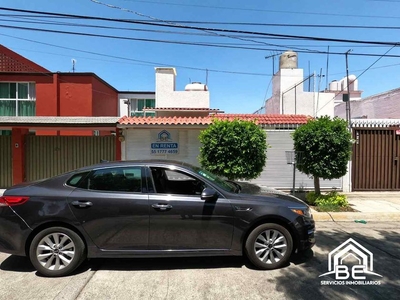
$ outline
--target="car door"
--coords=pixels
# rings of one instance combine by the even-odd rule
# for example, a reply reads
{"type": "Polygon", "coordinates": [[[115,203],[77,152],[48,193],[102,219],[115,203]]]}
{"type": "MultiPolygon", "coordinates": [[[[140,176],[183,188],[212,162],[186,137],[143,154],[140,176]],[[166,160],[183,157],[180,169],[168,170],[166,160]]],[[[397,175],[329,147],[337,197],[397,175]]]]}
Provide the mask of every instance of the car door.
{"type": "Polygon", "coordinates": [[[146,182],[143,178],[143,168],[139,166],[130,166],[128,167],[117,167],[105,168],[94,170],[81,179],[72,177],[67,184],[73,185],[75,182],[78,187],[69,195],[68,202],[72,211],[79,222],[97,247],[106,250],[143,250],[147,249],[148,243],[149,221],[148,196],[146,182]]]}
{"type": "Polygon", "coordinates": [[[149,190],[150,222],[149,250],[192,250],[196,249],[205,250],[226,250],[231,249],[234,221],[234,213],[230,201],[221,197],[215,201],[205,201],[201,199],[201,192],[208,184],[186,171],[173,169],[169,169],[164,167],[150,167],[149,172],[153,178],[154,190],[149,190]]]}

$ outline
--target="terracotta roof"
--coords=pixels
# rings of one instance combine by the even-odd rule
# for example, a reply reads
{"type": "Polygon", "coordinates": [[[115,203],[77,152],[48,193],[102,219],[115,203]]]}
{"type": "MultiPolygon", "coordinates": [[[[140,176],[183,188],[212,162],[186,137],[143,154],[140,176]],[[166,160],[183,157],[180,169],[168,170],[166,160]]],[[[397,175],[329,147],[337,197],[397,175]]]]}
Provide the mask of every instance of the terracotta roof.
{"type": "Polygon", "coordinates": [[[310,117],[303,115],[291,115],[269,114],[221,114],[214,117],[225,120],[232,120],[236,119],[245,120],[253,120],[260,124],[264,125],[285,124],[305,124],[310,117]]]}
{"type": "Polygon", "coordinates": [[[208,125],[212,121],[210,117],[129,117],[123,116],[118,122],[119,124],[128,125],[186,125],[208,125]]]}
{"type": "Polygon", "coordinates": [[[143,108],[143,111],[195,111],[214,112],[222,112],[218,109],[204,108],[175,108],[159,107],[161,108],[155,107],[157,108],[143,108]]]}
{"type": "Polygon", "coordinates": [[[236,119],[245,120],[252,120],[261,125],[294,124],[305,124],[310,117],[303,115],[281,115],[267,114],[263,115],[247,114],[216,114],[218,115],[203,117],[129,117],[125,116],[119,119],[118,123],[122,125],[206,125],[210,124],[214,118],[225,120],[232,120],[236,119]]]}

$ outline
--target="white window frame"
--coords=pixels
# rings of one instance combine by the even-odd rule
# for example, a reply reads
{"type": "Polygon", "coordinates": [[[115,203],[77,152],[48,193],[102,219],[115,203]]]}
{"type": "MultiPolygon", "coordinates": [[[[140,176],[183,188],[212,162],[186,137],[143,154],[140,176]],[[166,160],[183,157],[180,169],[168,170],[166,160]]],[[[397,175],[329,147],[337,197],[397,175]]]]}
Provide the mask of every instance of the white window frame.
{"type": "Polygon", "coordinates": [[[18,107],[18,101],[36,101],[36,83],[34,82],[24,82],[26,81],[16,82],[9,81],[5,82],[0,82],[1,83],[16,84],[16,98],[0,98],[0,101],[15,101],[16,109],[16,116],[20,115],[19,114],[18,107]],[[19,98],[18,91],[18,85],[21,84],[28,84],[28,97],[26,98],[19,98]]]}
{"type": "Polygon", "coordinates": [[[130,106],[130,116],[134,116],[138,114],[140,114],[144,117],[148,116],[155,116],[155,111],[148,111],[138,110],[138,101],[141,100],[154,100],[155,102],[155,99],[145,98],[132,98],[128,100],[130,101],[130,103],[129,108],[130,106]]]}

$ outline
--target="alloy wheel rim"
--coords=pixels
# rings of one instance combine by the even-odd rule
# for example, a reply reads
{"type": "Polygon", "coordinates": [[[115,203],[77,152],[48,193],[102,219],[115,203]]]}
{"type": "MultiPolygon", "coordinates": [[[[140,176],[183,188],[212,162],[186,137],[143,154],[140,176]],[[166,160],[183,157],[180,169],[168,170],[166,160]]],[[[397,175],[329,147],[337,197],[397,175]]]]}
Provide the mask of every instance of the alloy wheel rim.
{"type": "Polygon", "coordinates": [[[67,235],[63,233],[52,233],[45,236],[39,243],[37,247],[36,256],[39,263],[45,268],[49,270],[55,271],[63,269],[71,263],[75,256],[75,245],[71,238],[67,235]]]}
{"type": "Polygon", "coordinates": [[[285,255],[287,251],[287,241],[285,237],[281,232],[277,230],[270,229],[266,230],[259,234],[254,244],[254,250],[256,255],[263,263],[268,264],[273,264],[279,262],[285,255]]]}

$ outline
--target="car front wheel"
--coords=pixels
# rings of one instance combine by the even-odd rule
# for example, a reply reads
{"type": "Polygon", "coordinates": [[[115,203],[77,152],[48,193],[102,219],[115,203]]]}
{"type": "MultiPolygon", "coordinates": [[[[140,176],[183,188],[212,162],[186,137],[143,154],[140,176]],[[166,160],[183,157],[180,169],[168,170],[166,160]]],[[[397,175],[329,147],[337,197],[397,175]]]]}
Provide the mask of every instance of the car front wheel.
{"type": "Polygon", "coordinates": [[[284,266],[289,261],[293,247],[293,240],[291,235],[287,229],[280,225],[272,223],[266,223],[255,228],[250,234],[247,239],[245,247],[247,256],[253,265],[254,265],[258,268],[267,270],[274,269],[284,266]]]}
{"type": "Polygon", "coordinates": [[[45,276],[53,277],[64,276],[69,274],[79,266],[85,258],[85,245],[79,235],[73,231],[69,229],[61,227],[51,227],[39,232],[34,238],[30,246],[29,256],[32,263],[39,273],[45,276]]]}

